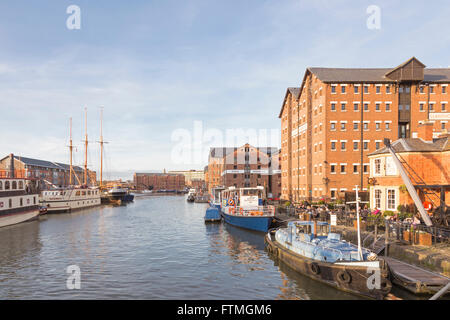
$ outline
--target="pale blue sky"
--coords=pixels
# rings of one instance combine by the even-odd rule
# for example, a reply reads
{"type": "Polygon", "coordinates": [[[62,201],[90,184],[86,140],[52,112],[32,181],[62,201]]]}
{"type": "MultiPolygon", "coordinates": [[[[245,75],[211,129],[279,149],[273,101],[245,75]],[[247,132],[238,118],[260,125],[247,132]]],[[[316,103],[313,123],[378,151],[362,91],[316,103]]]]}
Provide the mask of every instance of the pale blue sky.
{"type": "MultiPolygon", "coordinates": [[[[448,1],[374,1],[276,0],[215,1],[211,0],[183,1],[29,0],[4,1],[0,2],[0,155],[14,154],[50,160],[68,162],[68,118],[73,116],[74,140],[79,147],[75,158],[78,163],[82,162],[83,107],[88,106],[90,145],[90,168],[98,170],[98,146],[94,144],[99,134],[99,105],[105,105],[104,137],[109,141],[106,166],[109,171],[134,171],[201,168],[207,163],[177,164],[171,160],[172,132],[180,127],[192,131],[194,121],[202,121],[204,128],[226,129],[230,128],[279,129],[278,115],[287,86],[299,86],[307,66],[338,67],[394,67],[414,55],[429,67],[449,67],[450,37],[450,6],[448,1]],[[81,30],[67,30],[66,25],[66,7],[76,3],[81,9],[81,30]],[[381,30],[369,30],[366,26],[368,5],[378,5],[381,9],[381,30]]],[[[122,177],[132,177],[129,173],[123,172],[122,177]]]]}

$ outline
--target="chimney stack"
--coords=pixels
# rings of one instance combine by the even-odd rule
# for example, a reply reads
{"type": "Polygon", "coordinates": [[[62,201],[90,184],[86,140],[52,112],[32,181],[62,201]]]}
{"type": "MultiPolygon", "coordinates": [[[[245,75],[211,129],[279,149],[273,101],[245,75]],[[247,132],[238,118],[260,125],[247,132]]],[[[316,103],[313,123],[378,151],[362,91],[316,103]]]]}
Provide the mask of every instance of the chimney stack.
{"type": "Polygon", "coordinates": [[[421,124],[419,124],[418,129],[418,137],[427,142],[433,142],[433,123],[429,121],[425,121],[421,124]]]}
{"type": "Polygon", "coordinates": [[[15,178],[14,160],[14,155],[12,152],[10,155],[10,178],[15,178]]]}

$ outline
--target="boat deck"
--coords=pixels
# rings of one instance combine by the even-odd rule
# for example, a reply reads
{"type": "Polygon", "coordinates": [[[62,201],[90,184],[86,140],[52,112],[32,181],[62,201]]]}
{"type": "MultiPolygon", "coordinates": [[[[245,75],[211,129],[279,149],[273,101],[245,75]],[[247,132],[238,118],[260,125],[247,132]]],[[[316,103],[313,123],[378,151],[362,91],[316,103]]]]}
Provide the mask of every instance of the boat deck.
{"type": "Polygon", "coordinates": [[[393,279],[394,283],[416,294],[431,294],[439,291],[443,287],[449,283],[450,279],[440,274],[432,272],[396,259],[389,257],[382,257],[388,263],[393,279]]]}

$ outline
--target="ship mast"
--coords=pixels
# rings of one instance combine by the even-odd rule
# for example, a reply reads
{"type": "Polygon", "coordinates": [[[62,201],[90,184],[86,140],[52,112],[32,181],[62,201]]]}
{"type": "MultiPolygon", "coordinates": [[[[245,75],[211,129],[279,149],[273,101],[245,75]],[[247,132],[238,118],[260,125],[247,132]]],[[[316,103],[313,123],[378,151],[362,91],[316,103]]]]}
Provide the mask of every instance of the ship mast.
{"type": "Polygon", "coordinates": [[[102,188],[102,181],[103,161],[103,144],[104,144],[102,132],[103,113],[103,107],[100,107],[100,142],[99,140],[100,146],[100,158],[101,162],[100,171],[100,188],[102,188]]]}
{"type": "Polygon", "coordinates": [[[100,188],[102,188],[103,176],[103,154],[104,144],[109,142],[104,141],[103,138],[102,130],[103,128],[103,111],[104,107],[102,106],[100,106],[100,138],[98,142],[99,143],[100,143],[100,167],[100,188]]]}
{"type": "Polygon", "coordinates": [[[84,184],[86,185],[88,184],[87,177],[87,153],[88,143],[87,126],[87,108],[85,107],[85,144],[85,152],[84,173],[84,184]]]}
{"type": "Polygon", "coordinates": [[[72,180],[73,169],[72,160],[73,156],[72,155],[73,151],[72,136],[72,118],[70,118],[70,140],[69,144],[70,154],[70,162],[69,179],[69,185],[72,185],[73,181],[72,180]]]}

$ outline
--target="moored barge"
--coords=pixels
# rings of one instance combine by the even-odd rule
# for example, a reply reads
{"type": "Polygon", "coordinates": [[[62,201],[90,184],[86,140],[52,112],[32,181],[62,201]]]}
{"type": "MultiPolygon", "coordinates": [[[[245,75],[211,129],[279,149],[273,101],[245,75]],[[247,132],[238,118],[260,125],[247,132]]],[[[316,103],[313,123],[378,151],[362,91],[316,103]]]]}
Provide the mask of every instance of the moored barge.
{"type": "Polygon", "coordinates": [[[341,290],[369,298],[382,299],[390,292],[392,285],[388,278],[389,270],[385,261],[378,258],[376,254],[364,249],[359,250],[355,245],[340,239],[340,234],[331,233],[329,224],[325,222],[301,221],[291,221],[287,228],[271,229],[265,237],[266,250],[294,270],[316,280],[341,290]]]}

